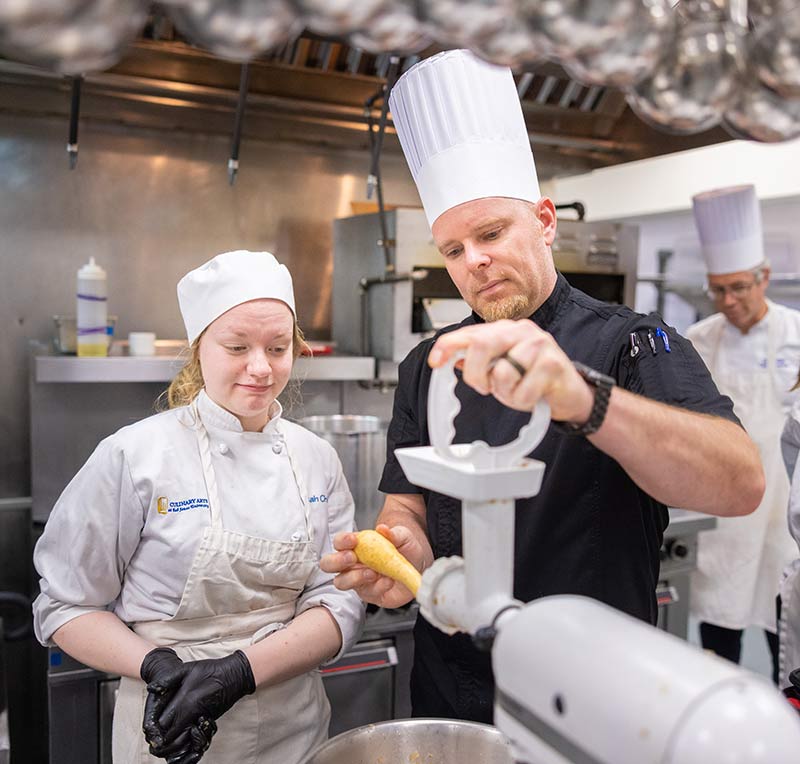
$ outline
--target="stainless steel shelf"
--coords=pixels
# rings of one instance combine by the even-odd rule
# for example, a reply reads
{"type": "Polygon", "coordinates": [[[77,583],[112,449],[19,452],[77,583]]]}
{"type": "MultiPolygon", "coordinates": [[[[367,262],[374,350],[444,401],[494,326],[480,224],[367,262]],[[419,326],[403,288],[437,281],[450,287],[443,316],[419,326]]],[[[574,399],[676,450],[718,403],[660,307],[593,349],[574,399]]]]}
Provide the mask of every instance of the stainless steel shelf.
{"type": "MultiPolygon", "coordinates": [[[[166,356],[140,357],[112,356],[99,358],[51,355],[53,356],[35,356],[34,378],[37,383],[98,383],[169,382],[182,366],[184,360],[166,356]]],[[[352,381],[373,379],[375,371],[375,359],[371,357],[343,356],[300,357],[295,363],[292,377],[300,381],[352,381]]]]}
{"type": "Polygon", "coordinates": [[[679,534],[694,534],[701,531],[714,529],[717,525],[717,518],[708,514],[682,509],[669,507],[669,525],[665,533],[665,537],[672,537],[679,534]]]}
{"type": "MultiPolygon", "coordinates": [[[[707,316],[714,312],[714,306],[710,299],[706,296],[702,280],[695,281],[679,281],[667,274],[652,274],[637,276],[637,283],[651,283],[658,289],[677,295],[694,308],[700,315],[707,316]]],[[[776,301],[790,301],[800,299],[800,274],[794,273],[772,273],[769,279],[766,295],[776,301]]],[[[702,275],[697,278],[702,279],[702,275]]]]}

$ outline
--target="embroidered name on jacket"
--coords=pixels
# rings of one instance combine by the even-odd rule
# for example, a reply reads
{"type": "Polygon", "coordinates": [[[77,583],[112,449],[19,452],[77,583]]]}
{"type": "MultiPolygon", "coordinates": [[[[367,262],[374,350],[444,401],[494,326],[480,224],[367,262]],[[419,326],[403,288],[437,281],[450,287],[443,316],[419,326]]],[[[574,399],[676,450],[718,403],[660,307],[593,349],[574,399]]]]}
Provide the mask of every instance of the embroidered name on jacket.
{"type": "Polygon", "coordinates": [[[309,497],[309,503],[314,503],[321,502],[323,503],[328,501],[328,497],[324,493],[319,495],[313,495],[309,497]]]}
{"type": "Polygon", "coordinates": [[[208,509],[209,503],[207,498],[192,498],[175,501],[169,501],[167,497],[161,496],[157,500],[157,510],[159,514],[165,515],[171,513],[176,513],[200,508],[204,509],[208,509]]]}

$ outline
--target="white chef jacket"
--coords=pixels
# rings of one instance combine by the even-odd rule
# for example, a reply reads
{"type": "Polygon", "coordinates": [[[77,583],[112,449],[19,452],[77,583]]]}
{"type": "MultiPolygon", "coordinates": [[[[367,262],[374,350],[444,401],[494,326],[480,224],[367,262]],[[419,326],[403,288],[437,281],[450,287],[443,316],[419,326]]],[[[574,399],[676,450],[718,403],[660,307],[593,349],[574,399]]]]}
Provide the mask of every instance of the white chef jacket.
{"type": "MultiPolygon", "coordinates": [[[[88,612],[110,610],[126,623],[170,619],[177,611],[195,552],[210,518],[207,493],[190,408],[182,407],[150,417],[126,427],[102,441],[58,499],[34,552],[34,564],[41,577],[41,593],[33,605],[35,633],[41,644],[50,644],[53,632],[72,619],[88,612]]],[[[210,399],[203,390],[197,398],[197,409],[209,435],[224,528],[237,532],[278,541],[305,538],[304,513],[287,453],[275,426],[283,410],[277,402],[270,422],[259,432],[244,432],[238,419],[210,399]],[[284,505],[288,511],[274,511],[284,505]]],[[[354,529],[354,505],[336,452],[330,444],[299,425],[283,420],[280,425],[303,474],[314,542],[318,556],[333,551],[332,539],[336,532],[354,529]]],[[[326,606],[340,627],[343,641],[339,656],[357,640],[363,621],[364,605],[353,591],[338,591],[332,583],[333,575],[317,569],[297,599],[295,616],[315,606],[326,606]]]]}

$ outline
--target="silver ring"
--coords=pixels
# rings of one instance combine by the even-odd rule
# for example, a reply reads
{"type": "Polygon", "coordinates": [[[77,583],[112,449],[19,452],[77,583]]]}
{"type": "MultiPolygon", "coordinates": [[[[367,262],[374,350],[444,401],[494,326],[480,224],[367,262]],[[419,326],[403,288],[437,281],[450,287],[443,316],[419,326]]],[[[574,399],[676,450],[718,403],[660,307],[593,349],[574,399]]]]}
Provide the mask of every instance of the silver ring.
{"type": "Polygon", "coordinates": [[[527,369],[521,364],[507,353],[504,353],[500,358],[508,362],[518,373],[520,377],[524,377],[527,373],[527,369]]]}

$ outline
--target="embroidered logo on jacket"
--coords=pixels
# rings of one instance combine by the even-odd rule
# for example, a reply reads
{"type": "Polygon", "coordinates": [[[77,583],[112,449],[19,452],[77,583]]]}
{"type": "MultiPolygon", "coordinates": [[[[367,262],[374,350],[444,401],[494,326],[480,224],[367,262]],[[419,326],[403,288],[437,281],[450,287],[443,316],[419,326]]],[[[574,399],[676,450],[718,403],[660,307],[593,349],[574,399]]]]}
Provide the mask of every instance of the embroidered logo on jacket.
{"type": "Polygon", "coordinates": [[[161,496],[157,500],[157,509],[158,513],[163,515],[201,508],[202,509],[208,509],[209,505],[208,499],[200,497],[174,501],[169,501],[167,497],[161,496]]]}
{"type": "Polygon", "coordinates": [[[328,497],[324,493],[319,495],[313,495],[308,498],[309,503],[315,503],[319,502],[323,503],[328,501],[328,497]]]}

